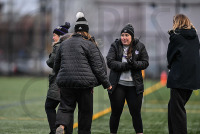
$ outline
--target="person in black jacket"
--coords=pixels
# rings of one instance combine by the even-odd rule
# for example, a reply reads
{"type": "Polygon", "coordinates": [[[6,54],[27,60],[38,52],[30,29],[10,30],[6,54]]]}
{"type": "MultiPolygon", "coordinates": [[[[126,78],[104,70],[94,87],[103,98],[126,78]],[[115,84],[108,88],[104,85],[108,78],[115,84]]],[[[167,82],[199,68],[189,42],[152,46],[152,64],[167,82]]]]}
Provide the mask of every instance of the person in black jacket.
{"type": "Polygon", "coordinates": [[[169,134],[187,134],[187,126],[186,113],[185,106],[189,99],[192,93],[192,91],[200,88],[200,45],[198,37],[196,31],[194,27],[188,18],[188,17],[182,14],[177,14],[173,19],[173,30],[169,31],[170,37],[170,41],[168,46],[167,55],[168,65],[169,71],[167,83],[167,87],[170,88],[170,98],[168,106],[168,122],[169,134]]]}
{"type": "Polygon", "coordinates": [[[143,128],[141,116],[141,111],[142,101],[144,89],[143,80],[141,71],[147,68],[149,64],[149,58],[146,50],[144,44],[139,41],[138,39],[134,38],[134,30],[131,24],[127,24],[121,31],[121,38],[116,40],[111,46],[108,53],[107,57],[107,66],[111,69],[109,79],[113,88],[112,90],[108,90],[109,94],[109,97],[111,105],[112,112],[110,118],[110,133],[117,133],[120,118],[124,105],[126,99],[132,119],[133,126],[137,134],[143,134],[143,128]]]}
{"type": "Polygon", "coordinates": [[[94,40],[89,33],[88,23],[84,16],[83,12],[77,12],[77,20],[75,26],[75,32],[72,37],[62,43],[60,48],[56,56],[54,67],[55,70],[58,74],[57,79],[57,83],[61,90],[61,102],[59,106],[57,115],[56,124],[58,127],[55,134],[61,134],[65,132],[68,128],[70,123],[73,119],[74,111],[76,107],[76,103],[78,103],[78,134],[91,134],[91,127],[93,111],[93,88],[102,84],[105,89],[111,89],[112,87],[107,77],[106,65],[102,55],[97,46],[94,40]]]}
{"type": "MultiPolygon", "coordinates": [[[[60,90],[57,85],[55,79],[56,81],[56,75],[54,71],[53,69],[51,74],[49,74],[49,88],[47,93],[47,97],[45,103],[45,109],[47,116],[49,124],[50,130],[51,131],[50,134],[55,134],[56,130],[56,124],[55,126],[56,118],[56,108],[58,105],[60,101],[60,90]]],[[[53,34],[53,39],[54,41],[52,47],[53,45],[53,50],[51,54],[49,55],[49,59],[46,61],[47,65],[51,68],[53,68],[56,55],[57,52],[60,46],[61,42],[68,38],[69,38],[68,30],[70,27],[70,23],[66,22],[65,25],[60,26],[54,29],[53,34]]],[[[69,131],[71,131],[73,130],[73,121],[71,124],[71,130],[69,128],[69,131]]]]}

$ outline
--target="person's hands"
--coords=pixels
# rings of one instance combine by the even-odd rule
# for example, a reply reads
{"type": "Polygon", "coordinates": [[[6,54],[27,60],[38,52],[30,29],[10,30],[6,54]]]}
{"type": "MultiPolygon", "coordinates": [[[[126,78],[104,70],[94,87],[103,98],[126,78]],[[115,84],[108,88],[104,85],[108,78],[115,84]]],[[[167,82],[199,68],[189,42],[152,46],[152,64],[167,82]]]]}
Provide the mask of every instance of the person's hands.
{"type": "Polygon", "coordinates": [[[130,64],[132,64],[132,57],[128,58],[127,57],[127,62],[130,64]]]}
{"type": "Polygon", "coordinates": [[[135,60],[132,60],[132,58],[128,59],[127,60],[128,64],[130,64],[134,70],[135,69],[137,68],[137,64],[135,60]]]}
{"type": "Polygon", "coordinates": [[[112,86],[111,86],[107,88],[107,90],[111,90],[112,88],[112,86]]]}

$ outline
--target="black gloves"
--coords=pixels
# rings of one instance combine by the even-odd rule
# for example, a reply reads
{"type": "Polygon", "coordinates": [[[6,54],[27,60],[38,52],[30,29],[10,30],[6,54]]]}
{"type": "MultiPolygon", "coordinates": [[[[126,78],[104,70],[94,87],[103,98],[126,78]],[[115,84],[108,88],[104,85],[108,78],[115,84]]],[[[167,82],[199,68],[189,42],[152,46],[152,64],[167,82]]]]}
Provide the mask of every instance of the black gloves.
{"type": "Polygon", "coordinates": [[[137,62],[136,61],[132,59],[132,57],[128,59],[127,60],[128,64],[131,65],[132,68],[135,69],[137,68],[137,62]]]}

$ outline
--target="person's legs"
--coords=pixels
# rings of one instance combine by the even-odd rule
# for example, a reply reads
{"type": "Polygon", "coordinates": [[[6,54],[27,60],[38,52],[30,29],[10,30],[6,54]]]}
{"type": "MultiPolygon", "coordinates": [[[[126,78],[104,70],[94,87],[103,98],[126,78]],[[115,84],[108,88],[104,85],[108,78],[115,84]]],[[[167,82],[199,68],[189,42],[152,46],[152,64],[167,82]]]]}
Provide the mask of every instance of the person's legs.
{"type": "Polygon", "coordinates": [[[110,119],[110,133],[117,133],[118,128],[121,114],[123,110],[125,99],[125,86],[119,85],[117,85],[117,86],[113,93],[108,95],[110,96],[109,97],[111,105],[111,110],[112,108],[110,119]]]}
{"type": "Polygon", "coordinates": [[[74,116],[72,117],[73,119],[71,119],[69,124],[67,128],[66,130],[65,128],[66,133],[64,134],[72,134],[73,132],[74,118],[74,116]]]}
{"type": "MultiPolygon", "coordinates": [[[[169,134],[173,134],[172,124],[171,119],[171,113],[170,115],[171,111],[170,113],[171,109],[171,98],[168,103],[168,126],[169,134]]],[[[170,90],[170,99],[171,97],[171,88],[170,90]]]]}
{"type": "Polygon", "coordinates": [[[47,115],[48,123],[49,123],[50,131],[51,131],[50,134],[55,134],[56,128],[55,121],[56,123],[56,108],[58,105],[60,101],[51,99],[50,98],[46,98],[45,106],[45,110],[47,115]]]}
{"type": "Polygon", "coordinates": [[[93,95],[92,88],[88,88],[90,89],[79,89],[79,96],[77,102],[78,100],[78,134],[91,134],[92,114],[93,116],[93,95]]]}
{"type": "Polygon", "coordinates": [[[185,105],[189,99],[192,93],[192,90],[178,89],[171,89],[170,92],[171,92],[170,95],[169,109],[168,113],[169,112],[168,122],[169,126],[169,133],[172,134],[187,134],[187,119],[186,114],[185,105]]]}
{"type": "Polygon", "coordinates": [[[74,111],[76,106],[77,98],[76,90],[72,89],[65,88],[67,89],[61,89],[61,99],[59,107],[57,112],[56,121],[56,125],[57,127],[61,125],[63,125],[65,128],[67,134],[71,134],[73,130],[73,125],[74,111]]]}
{"type": "Polygon", "coordinates": [[[141,115],[141,110],[143,95],[143,93],[139,94],[136,93],[136,88],[134,87],[127,87],[126,92],[126,98],[130,113],[132,117],[132,121],[134,129],[135,129],[136,133],[143,133],[143,127],[141,115]]]}

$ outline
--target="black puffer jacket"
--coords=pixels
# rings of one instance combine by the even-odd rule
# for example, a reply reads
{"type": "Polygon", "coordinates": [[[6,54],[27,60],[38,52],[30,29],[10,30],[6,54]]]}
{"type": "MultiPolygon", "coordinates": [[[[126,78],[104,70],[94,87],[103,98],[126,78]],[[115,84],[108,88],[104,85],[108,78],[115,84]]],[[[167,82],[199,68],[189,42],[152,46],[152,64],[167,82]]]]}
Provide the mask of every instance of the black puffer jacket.
{"type": "Polygon", "coordinates": [[[112,42],[111,47],[106,58],[107,58],[107,64],[110,69],[111,69],[109,79],[111,83],[112,87],[112,91],[109,92],[112,93],[116,87],[119,81],[121,73],[124,71],[131,70],[131,74],[135,85],[136,86],[137,94],[139,94],[143,92],[144,90],[143,80],[141,70],[143,70],[147,68],[149,64],[149,59],[145,46],[137,39],[135,39],[135,44],[137,44],[133,46],[132,59],[131,61],[127,62],[122,62],[123,50],[123,46],[120,39],[119,41],[117,38],[113,44],[112,42]]]}
{"type": "Polygon", "coordinates": [[[198,36],[195,29],[176,29],[175,32],[171,32],[170,35],[170,42],[168,46],[167,57],[168,63],[168,67],[170,70],[168,75],[167,86],[169,88],[190,89],[199,89],[200,87],[200,46],[198,36]]]}
{"type": "MultiPolygon", "coordinates": [[[[60,100],[60,90],[57,85],[56,82],[56,75],[54,71],[53,69],[51,74],[49,74],[49,88],[47,93],[47,97],[55,100],[60,100]]],[[[56,54],[58,51],[60,47],[60,44],[65,40],[68,38],[69,38],[70,34],[67,34],[65,35],[59,38],[61,39],[57,42],[58,43],[53,44],[53,50],[51,54],[49,55],[49,59],[46,61],[47,65],[51,68],[53,68],[56,55],[56,54]]]]}
{"type": "Polygon", "coordinates": [[[83,37],[79,34],[74,34],[71,38],[63,42],[56,56],[56,59],[54,67],[55,70],[58,74],[57,79],[57,83],[59,87],[64,88],[85,88],[94,87],[99,85],[102,84],[104,88],[108,88],[110,85],[106,73],[106,65],[102,55],[98,48],[95,44],[88,40],[83,39],[83,37]]]}

